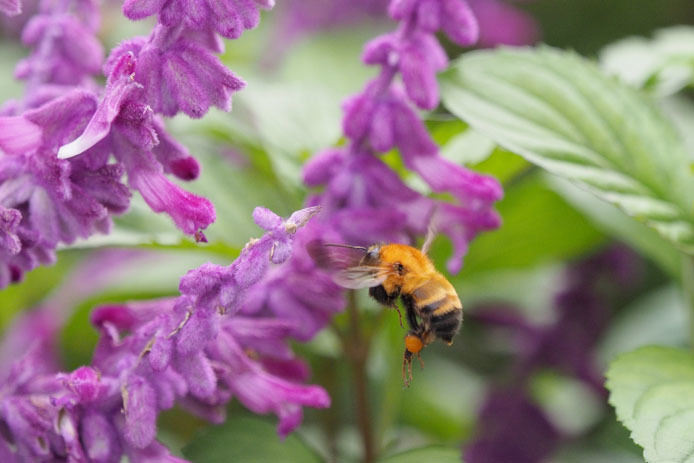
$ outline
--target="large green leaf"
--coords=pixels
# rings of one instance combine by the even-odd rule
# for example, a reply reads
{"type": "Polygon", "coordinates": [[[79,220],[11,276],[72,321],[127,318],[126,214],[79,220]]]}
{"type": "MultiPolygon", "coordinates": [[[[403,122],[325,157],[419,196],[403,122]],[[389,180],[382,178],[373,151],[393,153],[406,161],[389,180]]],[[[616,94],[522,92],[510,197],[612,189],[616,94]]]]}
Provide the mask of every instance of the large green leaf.
{"type": "Polygon", "coordinates": [[[649,99],[635,90],[602,74],[594,64],[572,53],[546,48],[533,49],[505,49],[469,53],[441,77],[443,102],[452,112],[505,148],[522,155],[530,161],[561,177],[565,177],[624,210],[629,215],[643,221],[681,249],[694,253],[694,182],[689,160],[673,127],[658,111],[649,99]]]}
{"type": "Polygon", "coordinates": [[[615,407],[619,420],[630,430],[633,440],[643,447],[645,460],[650,463],[694,463],[694,368],[694,352],[667,347],[651,346],[641,348],[622,355],[612,362],[607,374],[607,386],[610,391],[610,403],[615,407]]]}
{"type": "Polygon", "coordinates": [[[282,441],[278,436],[274,425],[262,419],[251,417],[238,416],[230,418],[227,422],[220,426],[211,427],[182,450],[186,458],[196,463],[266,463],[273,462],[294,463],[308,463],[319,462],[320,458],[310,449],[293,433],[282,441]]]}

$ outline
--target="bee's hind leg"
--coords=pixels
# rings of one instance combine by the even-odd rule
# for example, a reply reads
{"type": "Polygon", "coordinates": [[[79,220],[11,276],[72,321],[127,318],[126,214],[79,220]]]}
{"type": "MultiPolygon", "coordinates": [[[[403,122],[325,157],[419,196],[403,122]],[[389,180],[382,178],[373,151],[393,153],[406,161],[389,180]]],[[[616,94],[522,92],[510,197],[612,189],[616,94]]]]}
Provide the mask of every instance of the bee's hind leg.
{"type": "Polygon", "coordinates": [[[413,379],[412,374],[412,353],[406,349],[405,350],[403,357],[402,373],[403,383],[403,387],[409,387],[410,383],[413,379]],[[409,379],[408,376],[408,371],[409,373],[409,379]]]}
{"type": "Polygon", "coordinates": [[[419,361],[421,369],[424,369],[424,364],[423,360],[421,356],[421,351],[417,353],[417,357],[419,361]]]}

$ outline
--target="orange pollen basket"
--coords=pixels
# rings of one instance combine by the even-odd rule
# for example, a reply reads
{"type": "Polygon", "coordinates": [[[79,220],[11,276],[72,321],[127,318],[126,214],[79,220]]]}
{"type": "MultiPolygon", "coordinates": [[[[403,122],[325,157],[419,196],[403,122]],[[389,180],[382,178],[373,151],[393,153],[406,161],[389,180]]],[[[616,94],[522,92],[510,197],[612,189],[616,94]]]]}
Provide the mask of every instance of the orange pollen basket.
{"type": "Polygon", "coordinates": [[[407,350],[412,353],[417,353],[421,351],[423,347],[423,343],[419,337],[412,335],[407,335],[405,338],[405,345],[407,350]]]}

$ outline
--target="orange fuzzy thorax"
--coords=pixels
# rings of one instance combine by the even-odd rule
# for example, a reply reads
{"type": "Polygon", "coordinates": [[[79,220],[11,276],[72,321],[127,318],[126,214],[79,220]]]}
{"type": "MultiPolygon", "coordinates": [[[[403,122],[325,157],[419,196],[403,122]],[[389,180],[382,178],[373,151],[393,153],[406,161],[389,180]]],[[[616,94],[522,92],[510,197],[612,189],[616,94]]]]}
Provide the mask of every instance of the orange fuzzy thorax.
{"type": "Polygon", "coordinates": [[[401,244],[390,244],[382,246],[379,255],[381,266],[385,268],[390,268],[399,262],[407,271],[404,275],[399,275],[395,273],[390,274],[383,284],[386,291],[391,292],[397,287],[404,293],[409,293],[424,282],[438,274],[434,266],[428,257],[416,248],[401,244]]]}

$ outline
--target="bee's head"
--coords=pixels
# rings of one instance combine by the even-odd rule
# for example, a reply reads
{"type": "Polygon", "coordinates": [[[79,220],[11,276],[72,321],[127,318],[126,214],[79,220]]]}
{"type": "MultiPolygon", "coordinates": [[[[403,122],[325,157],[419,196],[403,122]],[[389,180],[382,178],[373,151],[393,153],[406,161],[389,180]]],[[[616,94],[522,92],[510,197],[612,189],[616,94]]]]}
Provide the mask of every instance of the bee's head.
{"type": "Polygon", "coordinates": [[[374,244],[367,249],[367,251],[362,260],[363,265],[376,265],[380,262],[380,258],[381,244],[374,244]]]}

